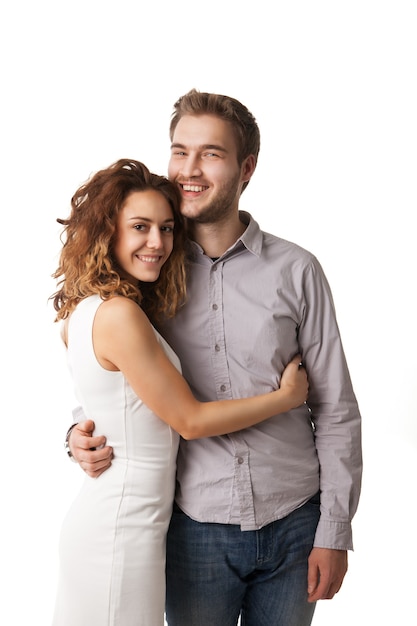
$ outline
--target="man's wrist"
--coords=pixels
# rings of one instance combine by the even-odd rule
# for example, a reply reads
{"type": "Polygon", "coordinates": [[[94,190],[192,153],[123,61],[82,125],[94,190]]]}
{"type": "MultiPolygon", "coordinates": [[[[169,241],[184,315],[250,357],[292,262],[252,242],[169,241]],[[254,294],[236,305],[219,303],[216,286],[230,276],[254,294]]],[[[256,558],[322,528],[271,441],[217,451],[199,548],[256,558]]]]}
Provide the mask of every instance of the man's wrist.
{"type": "Polygon", "coordinates": [[[70,448],[69,441],[71,433],[74,428],[77,424],[78,423],[75,423],[71,425],[66,434],[64,445],[64,448],[68,456],[73,462],[77,463],[77,461],[73,455],[70,448]]]}

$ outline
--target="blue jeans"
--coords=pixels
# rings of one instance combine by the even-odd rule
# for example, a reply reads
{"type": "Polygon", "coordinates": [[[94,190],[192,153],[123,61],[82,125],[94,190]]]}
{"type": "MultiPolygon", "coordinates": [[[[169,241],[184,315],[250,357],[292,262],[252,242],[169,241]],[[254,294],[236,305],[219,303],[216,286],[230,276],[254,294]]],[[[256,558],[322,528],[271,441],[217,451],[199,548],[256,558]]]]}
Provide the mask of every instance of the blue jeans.
{"type": "Polygon", "coordinates": [[[311,551],[319,516],[320,501],[318,495],[283,519],[272,523],[257,531],[241,531],[239,526],[233,525],[195,522],[175,506],[167,538],[167,592],[166,613],[169,626],[236,626],[240,615],[242,626],[309,626],[312,621],[315,605],[307,602],[307,580],[308,558],[311,551]]]}

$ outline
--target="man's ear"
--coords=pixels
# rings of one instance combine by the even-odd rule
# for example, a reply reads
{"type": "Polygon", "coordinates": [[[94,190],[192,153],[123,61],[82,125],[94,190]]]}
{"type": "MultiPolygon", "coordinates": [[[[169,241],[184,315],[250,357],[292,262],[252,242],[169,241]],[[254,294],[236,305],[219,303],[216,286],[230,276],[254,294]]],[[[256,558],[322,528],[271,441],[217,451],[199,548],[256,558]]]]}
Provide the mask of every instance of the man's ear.
{"type": "Polygon", "coordinates": [[[244,182],[249,182],[249,181],[253,174],[256,168],[256,160],[254,156],[255,155],[250,155],[243,161],[241,169],[242,175],[241,181],[244,182]]]}

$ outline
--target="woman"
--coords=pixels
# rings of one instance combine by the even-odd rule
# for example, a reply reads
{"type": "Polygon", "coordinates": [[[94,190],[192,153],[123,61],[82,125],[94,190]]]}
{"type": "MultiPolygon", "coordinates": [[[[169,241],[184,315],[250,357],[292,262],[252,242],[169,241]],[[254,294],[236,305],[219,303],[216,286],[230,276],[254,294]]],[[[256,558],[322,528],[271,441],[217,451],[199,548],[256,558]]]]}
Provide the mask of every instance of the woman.
{"type": "Polygon", "coordinates": [[[176,187],[165,178],[151,173],[140,162],[124,159],[97,173],[79,188],[72,199],[70,218],[58,221],[64,225],[65,241],[54,277],[60,280],[59,289],[52,297],[58,320],[63,320],[62,335],[65,342],[76,395],[87,417],[94,421],[99,432],[105,432],[115,454],[111,468],[95,480],[86,476],[82,489],[70,508],[63,525],[60,543],[60,573],[53,626],[162,626],[164,622],[165,581],[165,538],[173,504],[177,448],[180,435],[187,439],[219,435],[238,430],[300,405],[306,400],[308,385],[305,372],[297,366],[301,357],[296,357],[285,370],[278,390],[253,398],[202,403],[195,399],[181,373],[178,359],[151,323],[165,316],[173,316],[185,299],[185,225],[179,209],[180,199],[176,187]]]}

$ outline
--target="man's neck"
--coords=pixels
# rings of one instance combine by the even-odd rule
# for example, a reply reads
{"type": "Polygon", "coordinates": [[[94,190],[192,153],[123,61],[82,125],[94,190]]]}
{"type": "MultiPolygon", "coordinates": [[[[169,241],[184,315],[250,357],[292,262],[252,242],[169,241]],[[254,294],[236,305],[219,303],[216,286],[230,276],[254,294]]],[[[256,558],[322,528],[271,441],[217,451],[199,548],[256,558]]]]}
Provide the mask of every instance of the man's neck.
{"type": "Polygon", "coordinates": [[[191,226],[191,238],[203,248],[205,254],[212,258],[218,258],[237,241],[246,229],[246,225],[239,220],[238,213],[226,221],[219,222],[211,224],[205,224],[193,223],[191,226]]]}

